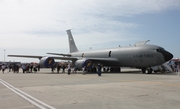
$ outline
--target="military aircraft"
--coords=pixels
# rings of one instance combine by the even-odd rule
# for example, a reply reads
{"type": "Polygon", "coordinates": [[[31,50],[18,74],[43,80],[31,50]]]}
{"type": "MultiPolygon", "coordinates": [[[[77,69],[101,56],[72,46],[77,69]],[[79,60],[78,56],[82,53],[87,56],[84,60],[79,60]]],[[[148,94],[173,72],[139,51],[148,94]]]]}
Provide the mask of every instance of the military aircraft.
{"type": "Polygon", "coordinates": [[[155,45],[146,44],[150,41],[149,40],[135,43],[134,46],[122,47],[113,48],[109,49],[96,50],[84,51],[79,51],[76,45],[72,35],[71,30],[66,30],[68,35],[70,53],[66,54],[58,53],[48,53],[46,54],[57,55],[59,56],[52,56],[48,57],[38,56],[18,55],[7,55],[10,57],[20,57],[35,58],[39,58],[40,60],[40,65],[44,67],[50,67],[55,63],[55,59],[68,60],[72,60],[72,62],[76,67],[78,69],[82,69],[82,67],[91,68],[93,65],[97,65],[99,63],[103,65],[103,66],[116,67],[132,67],[142,69],[143,74],[144,73],[152,73],[151,65],[152,66],[160,65],[172,59],[173,55],[162,47],[155,45]]]}

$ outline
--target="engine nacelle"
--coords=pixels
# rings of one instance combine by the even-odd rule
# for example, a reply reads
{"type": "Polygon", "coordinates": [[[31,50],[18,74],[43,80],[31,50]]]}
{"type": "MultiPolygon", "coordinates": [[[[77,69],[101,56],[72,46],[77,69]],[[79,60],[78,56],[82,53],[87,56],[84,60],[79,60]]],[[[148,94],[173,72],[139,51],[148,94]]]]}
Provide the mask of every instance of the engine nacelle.
{"type": "Polygon", "coordinates": [[[80,70],[82,70],[82,69],[84,66],[88,69],[92,68],[92,62],[90,60],[82,59],[81,60],[77,60],[75,63],[76,68],[80,70]]]}
{"type": "Polygon", "coordinates": [[[45,57],[41,58],[41,59],[39,63],[42,68],[48,68],[53,66],[55,62],[54,58],[50,57],[45,57]]]}

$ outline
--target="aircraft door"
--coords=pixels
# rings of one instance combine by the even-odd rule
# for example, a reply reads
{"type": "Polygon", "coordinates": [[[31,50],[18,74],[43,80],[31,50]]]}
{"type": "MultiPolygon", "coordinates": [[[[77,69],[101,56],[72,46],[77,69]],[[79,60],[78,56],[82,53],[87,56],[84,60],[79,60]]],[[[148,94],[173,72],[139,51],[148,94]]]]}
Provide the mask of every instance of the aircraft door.
{"type": "Polygon", "coordinates": [[[111,51],[109,51],[109,57],[111,57],[111,51]]]}
{"type": "Polygon", "coordinates": [[[84,57],[84,53],[82,53],[82,57],[84,57]]]}

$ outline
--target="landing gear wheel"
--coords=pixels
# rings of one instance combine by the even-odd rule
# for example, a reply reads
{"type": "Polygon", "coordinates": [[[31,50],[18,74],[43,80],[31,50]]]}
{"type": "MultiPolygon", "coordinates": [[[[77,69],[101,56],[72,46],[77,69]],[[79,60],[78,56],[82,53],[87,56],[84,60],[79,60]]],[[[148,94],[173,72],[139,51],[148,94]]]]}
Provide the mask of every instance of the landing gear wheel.
{"type": "Polygon", "coordinates": [[[146,73],[146,68],[142,68],[142,73],[146,73]]]}
{"type": "Polygon", "coordinates": [[[148,69],[148,74],[152,74],[152,69],[148,69]]]}
{"type": "Polygon", "coordinates": [[[142,69],[142,73],[147,74],[152,74],[152,69],[148,69],[144,68],[142,69]]]}

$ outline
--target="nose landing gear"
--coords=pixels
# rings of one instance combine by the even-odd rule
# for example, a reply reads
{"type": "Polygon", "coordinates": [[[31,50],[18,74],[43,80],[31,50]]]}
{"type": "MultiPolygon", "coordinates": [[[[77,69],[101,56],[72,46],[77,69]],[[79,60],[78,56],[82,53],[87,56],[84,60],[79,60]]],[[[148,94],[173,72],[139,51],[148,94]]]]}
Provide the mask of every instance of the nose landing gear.
{"type": "Polygon", "coordinates": [[[142,68],[142,73],[147,74],[152,74],[152,68],[142,68]]]}

